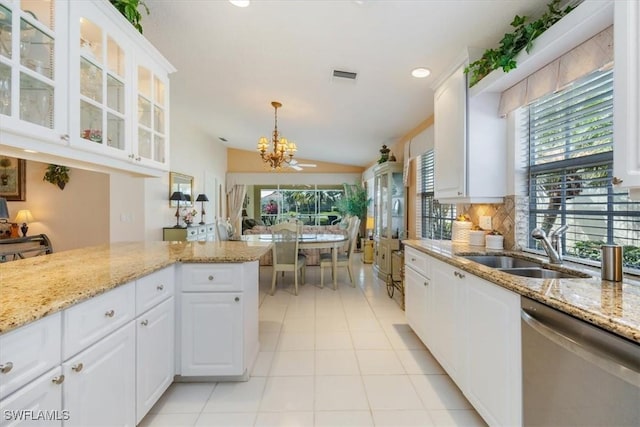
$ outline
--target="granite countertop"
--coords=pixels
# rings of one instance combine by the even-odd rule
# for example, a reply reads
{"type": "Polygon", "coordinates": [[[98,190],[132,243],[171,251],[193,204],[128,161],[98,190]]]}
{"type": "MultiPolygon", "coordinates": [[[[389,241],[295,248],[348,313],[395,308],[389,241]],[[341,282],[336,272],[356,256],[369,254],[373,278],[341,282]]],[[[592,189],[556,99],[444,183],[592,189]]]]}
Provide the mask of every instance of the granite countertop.
{"type": "Polygon", "coordinates": [[[547,262],[547,258],[522,252],[486,250],[482,247],[459,244],[453,244],[449,241],[425,240],[403,240],[404,244],[491,282],[557,309],[640,344],[640,277],[625,275],[622,282],[605,281],[600,278],[600,270],[578,264],[566,263],[561,267],[553,266],[554,269],[565,269],[576,270],[592,275],[589,278],[555,279],[540,279],[515,276],[477,263],[457,255],[466,254],[491,254],[502,253],[518,257],[538,259],[547,262]]]}
{"type": "Polygon", "coordinates": [[[66,251],[4,263],[0,263],[0,334],[4,333],[61,310],[175,263],[233,263],[255,261],[272,247],[270,242],[257,242],[227,241],[223,242],[138,242],[118,243],[66,251]]]}

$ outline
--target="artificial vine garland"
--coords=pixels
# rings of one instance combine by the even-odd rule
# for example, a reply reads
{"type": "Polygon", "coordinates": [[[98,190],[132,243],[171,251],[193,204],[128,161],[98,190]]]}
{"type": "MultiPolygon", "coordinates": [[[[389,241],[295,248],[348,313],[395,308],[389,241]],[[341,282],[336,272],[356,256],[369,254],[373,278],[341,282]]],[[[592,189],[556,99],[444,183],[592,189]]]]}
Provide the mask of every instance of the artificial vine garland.
{"type": "Polygon", "coordinates": [[[471,87],[476,84],[483,78],[495,69],[502,68],[504,72],[509,72],[517,67],[515,59],[518,53],[524,48],[528,54],[533,45],[533,41],[564,16],[576,7],[570,5],[560,10],[560,0],[554,0],[547,5],[547,10],[541,17],[534,21],[528,22],[528,17],[516,15],[510,25],[516,29],[511,33],[506,33],[502,39],[497,49],[488,49],[483,53],[482,57],[465,68],[464,72],[469,75],[469,86],[471,87]]]}

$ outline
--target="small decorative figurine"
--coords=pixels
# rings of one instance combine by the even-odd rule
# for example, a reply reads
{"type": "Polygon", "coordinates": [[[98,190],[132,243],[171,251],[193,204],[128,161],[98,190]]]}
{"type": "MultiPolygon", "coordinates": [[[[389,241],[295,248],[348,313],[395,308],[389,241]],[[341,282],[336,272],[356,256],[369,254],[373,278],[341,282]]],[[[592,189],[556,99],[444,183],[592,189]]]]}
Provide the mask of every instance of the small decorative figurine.
{"type": "Polygon", "coordinates": [[[384,144],[380,150],[381,156],[379,160],[378,161],[379,164],[386,162],[389,160],[389,155],[390,149],[385,145],[384,144]]]}

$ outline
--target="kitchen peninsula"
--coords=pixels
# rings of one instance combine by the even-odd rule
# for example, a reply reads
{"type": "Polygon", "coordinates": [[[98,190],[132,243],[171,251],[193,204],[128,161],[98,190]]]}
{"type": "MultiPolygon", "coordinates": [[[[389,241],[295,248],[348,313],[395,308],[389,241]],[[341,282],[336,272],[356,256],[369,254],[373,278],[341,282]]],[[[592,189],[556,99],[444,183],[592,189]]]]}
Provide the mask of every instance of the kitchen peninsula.
{"type": "Polygon", "coordinates": [[[134,425],[139,422],[176,377],[215,377],[245,381],[258,353],[258,259],[272,247],[270,242],[139,242],[119,243],[67,251],[0,264],[0,410],[28,410],[35,401],[42,408],[71,416],[69,425],[89,425],[95,418],[114,425],[134,425]]]}

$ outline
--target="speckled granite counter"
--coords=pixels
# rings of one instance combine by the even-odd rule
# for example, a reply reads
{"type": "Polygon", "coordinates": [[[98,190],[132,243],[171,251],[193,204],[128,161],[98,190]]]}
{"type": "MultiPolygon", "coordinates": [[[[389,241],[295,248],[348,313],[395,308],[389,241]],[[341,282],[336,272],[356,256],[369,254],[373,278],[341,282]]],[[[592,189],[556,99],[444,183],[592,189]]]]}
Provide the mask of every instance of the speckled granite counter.
{"type": "Polygon", "coordinates": [[[228,263],[256,261],[271,248],[271,243],[229,241],[225,242],[141,242],[119,243],[67,251],[0,264],[0,334],[63,309],[177,262],[196,263],[228,263]]]}
{"type": "MultiPolygon", "coordinates": [[[[449,241],[405,240],[404,244],[491,282],[522,295],[526,296],[636,342],[640,344],[640,279],[625,275],[623,283],[600,280],[600,270],[566,262],[566,267],[584,272],[594,277],[588,278],[556,279],[539,279],[516,276],[473,262],[457,255],[464,254],[494,254],[498,251],[486,251],[482,248],[474,246],[453,244],[449,241]]],[[[502,253],[528,258],[534,258],[545,261],[545,257],[538,257],[520,252],[505,251],[502,253]]]]}

